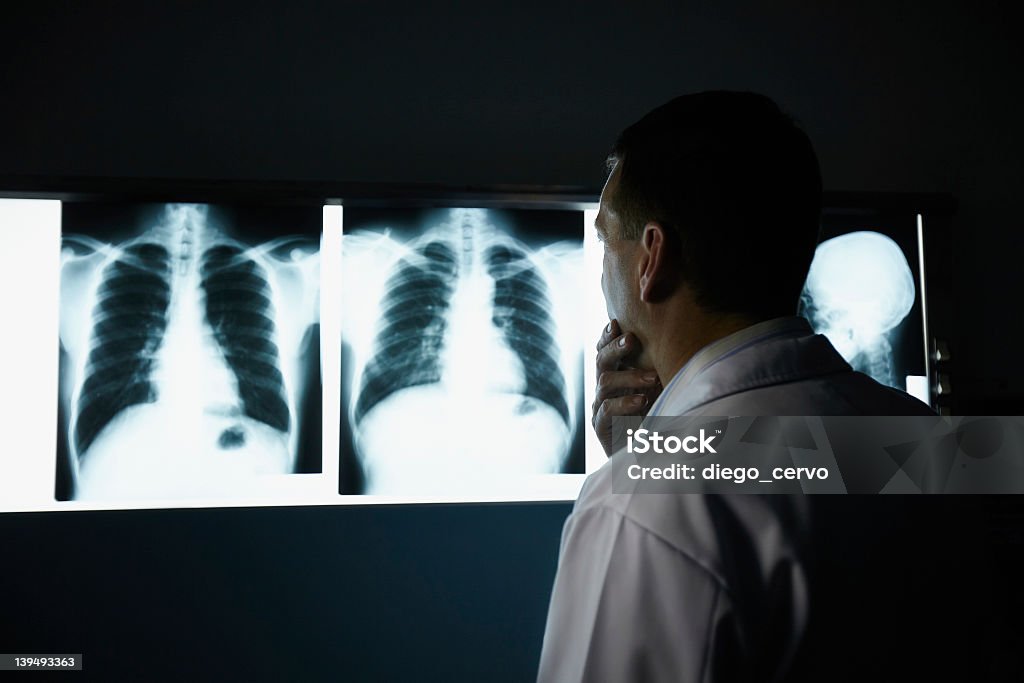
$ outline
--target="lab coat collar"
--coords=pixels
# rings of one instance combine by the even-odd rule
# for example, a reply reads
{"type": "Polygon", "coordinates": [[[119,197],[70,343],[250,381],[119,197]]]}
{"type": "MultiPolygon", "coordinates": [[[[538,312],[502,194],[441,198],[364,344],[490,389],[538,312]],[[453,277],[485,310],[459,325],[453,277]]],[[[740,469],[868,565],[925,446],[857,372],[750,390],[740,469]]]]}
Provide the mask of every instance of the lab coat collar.
{"type": "Polygon", "coordinates": [[[651,415],[673,416],[685,414],[703,405],[724,397],[748,390],[853,370],[824,336],[815,333],[804,318],[788,317],[757,324],[716,342],[700,352],[677,373],[651,411],[651,415]],[[715,357],[708,360],[706,350],[715,346],[715,357]],[[693,361],[699,361],[699,369],[694,373],[693,361]]]}

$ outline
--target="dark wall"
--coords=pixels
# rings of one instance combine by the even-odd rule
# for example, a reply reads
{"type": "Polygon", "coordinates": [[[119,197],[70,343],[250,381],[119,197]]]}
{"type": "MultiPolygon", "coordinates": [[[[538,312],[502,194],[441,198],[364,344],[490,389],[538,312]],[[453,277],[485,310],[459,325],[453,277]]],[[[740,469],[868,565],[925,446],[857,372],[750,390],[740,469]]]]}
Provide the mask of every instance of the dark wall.
{"type": "Polygon", "coordinates": [[[560,529],[569,504],[331,507],[0,514],[2,608],[0,612],[0,648],[6,653],[82,653],[88,681],[404,681],[526,681],[535,677],[560,529]]]}

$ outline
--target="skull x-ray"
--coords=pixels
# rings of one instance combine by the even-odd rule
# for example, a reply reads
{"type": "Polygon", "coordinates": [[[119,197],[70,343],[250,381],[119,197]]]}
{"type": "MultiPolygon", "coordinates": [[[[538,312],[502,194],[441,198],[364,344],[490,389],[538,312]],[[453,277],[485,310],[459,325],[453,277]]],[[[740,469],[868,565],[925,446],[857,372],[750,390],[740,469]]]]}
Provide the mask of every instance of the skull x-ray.
{"type": "Polygon", "coordinates": [[[345,208],[342,248],[342,406],[340,484],[341,493],[469,494],[491,490],[511,476],[583,472],[582,353],[580,329],[583,214],[579,211],[455,209],[345,208]]]}
{"type": "Polygon", "coordinates": [[[907,374],[924,374],[919,368],[923,346],[915,275],[904,249],[893,238],[875,231],[857,230],[826,239],[818,245],[801,298],[801,312],[812,324],[816,332],[826,335],[832,344],[854,369],[869,375],[881,383],[905,390],[907,374]],[[897,347],[905,347],[902,358],[897,347]],[[915,362],[905,359],[909,355],[915,362]]]}
{"type": "Polygon", "coordinates": [[[183,496],[216,496],[243,493],[256,476],[320,470],[320,394],[318,324],[320,207],[251,207],[192,204],[120,205],[82,202],[63,205],[60,322],[60,417],[58,455],[58,499],[173,498],[183,496]]]}

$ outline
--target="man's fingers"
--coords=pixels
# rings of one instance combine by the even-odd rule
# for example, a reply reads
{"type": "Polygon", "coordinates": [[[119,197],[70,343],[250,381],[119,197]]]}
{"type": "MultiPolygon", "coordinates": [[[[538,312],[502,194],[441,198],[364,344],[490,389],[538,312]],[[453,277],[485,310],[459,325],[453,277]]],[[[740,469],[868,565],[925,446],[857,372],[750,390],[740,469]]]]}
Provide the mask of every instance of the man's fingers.
{"type": "Polygon", "coordinates": [[[621,367],[624,360],[638,351],[639,343],[635,335],[627,332],[623,334],[617,322],[613,319],[605,328],[598,343],[596,362],[597,384],[595,400],[592,406],[592,424],[606,453],[611,455],[612,423],[614,417],[645,416],[652,402],[661,394],[662,388],[656,371],[621,367]]]}
{"type": "Polygon", "coordinates": [[[620,362],[634,352],[637,342],[635,336],[630,333],[615,337],[598,350],[596,361],[598,375],[605,371],[617,369],[620,362]]]}
{"type": "Polygon", "coordinates": [[[653,370],[628,369],[630,370],[605,371],[598,376],[597,386],[595,397],[598,404],[607,399],[629,394],[648,393],[650,390],[660,388],[658,374],[653,370]]]}
{"type": "MultiPolygon", "coordinates": [[[[607,399],[601,402],[594,416],[593,425],[596,432],[603,443],[611,435],[613,417],[636,416],[645,415],[650,402],[647,396],[640,394],[632,394],[630,395],[607,399]]],[[[610,444],[606,445],[607,450],[610,444]]]]}
{"type": "Polygon", "coordinates": [[[601,336],[596,346],[597,350],[601,349],[614,339],[620,335],[621,331],[617,320],[611,320],[605,327],[602,332],[601,336]]]}

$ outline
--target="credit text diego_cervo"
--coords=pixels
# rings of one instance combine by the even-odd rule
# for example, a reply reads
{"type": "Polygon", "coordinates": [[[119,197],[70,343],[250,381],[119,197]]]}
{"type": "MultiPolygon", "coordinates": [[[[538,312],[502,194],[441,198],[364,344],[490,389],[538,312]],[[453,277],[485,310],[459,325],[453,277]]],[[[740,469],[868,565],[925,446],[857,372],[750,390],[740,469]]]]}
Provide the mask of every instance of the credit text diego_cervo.
{"type": "Polygon", "coordinates": [[[730,481],[737,484],[741,484],[747,481],[756,481],[762,483],[784,480],[825,480],[830,476],[826,467],[776,467],[771,470],[771,479],[762,479],[759,468],[753,467],[725,467],[715,464],[700,468],[690,465],[675,463],[660,467],[652,467],[633,464],[627,468],[627,476],[634,480],[696,480],[699,472],[700,478],[706,481],[730,481]]]}

